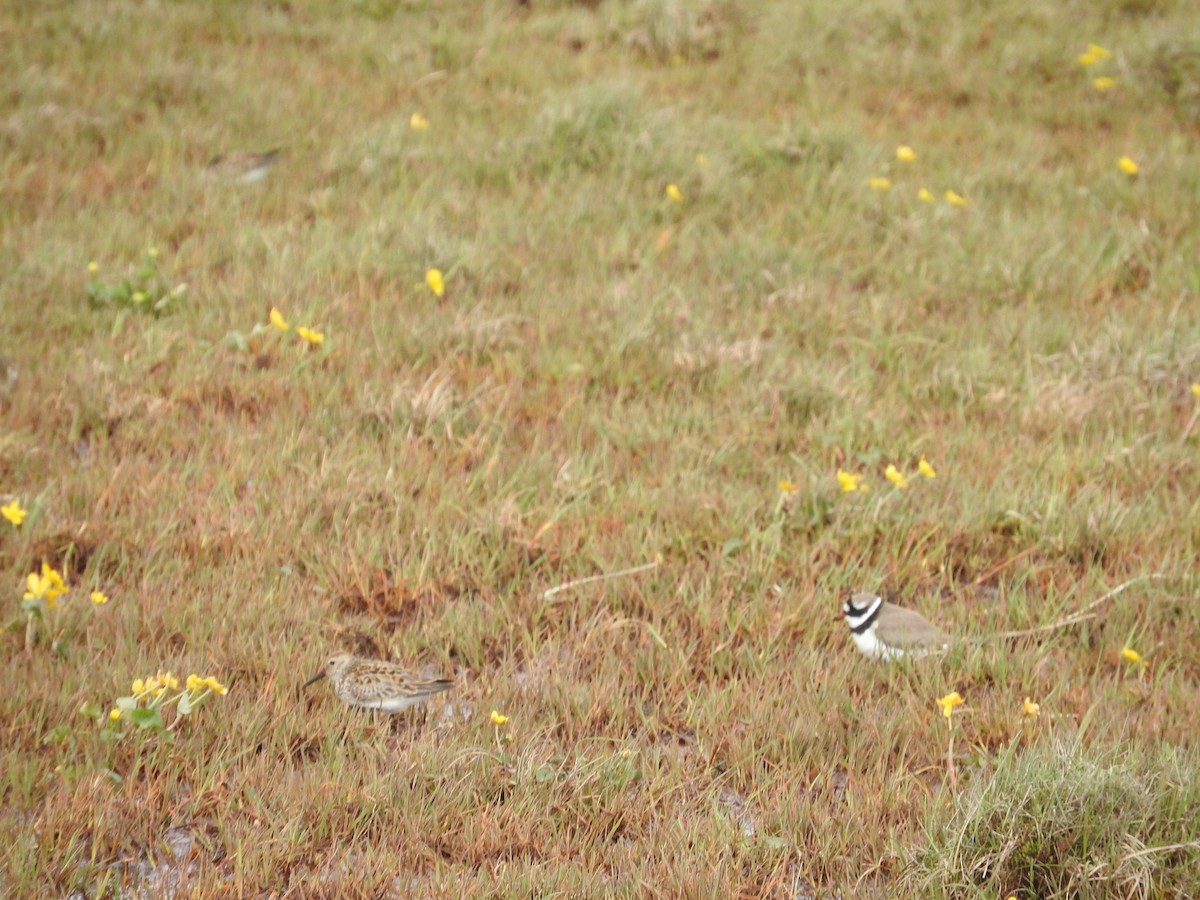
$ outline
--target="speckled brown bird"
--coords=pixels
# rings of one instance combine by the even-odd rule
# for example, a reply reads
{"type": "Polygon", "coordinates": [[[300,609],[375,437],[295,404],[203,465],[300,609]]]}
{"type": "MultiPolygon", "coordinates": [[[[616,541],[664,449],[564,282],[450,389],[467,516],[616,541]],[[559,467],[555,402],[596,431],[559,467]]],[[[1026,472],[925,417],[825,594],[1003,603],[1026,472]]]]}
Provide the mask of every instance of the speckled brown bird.
{"type": "Polygon", "coordinates": [[[394,713],[401,712],[453,687],[455,681],[446,678],[424,679],[396,663],[344,654],[331,657],[324,664],[321,671],[303,684],[302,690],[322,678],[328,678],[339,698],[348,705],[394,713]]]}

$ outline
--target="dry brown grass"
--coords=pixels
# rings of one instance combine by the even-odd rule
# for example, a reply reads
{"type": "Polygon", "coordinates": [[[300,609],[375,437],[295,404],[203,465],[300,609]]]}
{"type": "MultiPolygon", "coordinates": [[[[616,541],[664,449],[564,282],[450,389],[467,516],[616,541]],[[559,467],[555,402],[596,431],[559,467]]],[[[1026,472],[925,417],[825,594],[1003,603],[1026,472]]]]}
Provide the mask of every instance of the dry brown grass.
{"type": "MultiPolygon", "coordinates": [[[[889,896],[956,797],[945,781],[946,728],[933,699],[956,688],[969,702],[957,736],[960,791],[984,784],[1001,753],[1071,737],[1091,751],[1197,751],[1197,479],[1194,382],[1200,379],[1193,73],[1180,37],[1200,29],[1191,3],[996,3],[961,11],[890,3],[569,2],[9,5],[0,15],[5,71],[16,73],[2,103],[0,493],[31,510],[19,531],[0,520],[0,575],[9,587],[8,688],[0,699],[0,895],[355,895],[889,896]],[[965,648],[918,666],[887,669],[858,658],[835,615],[843,591],[877,588],[967,636],[1039,626],[1149,572],[1090,622],[1037,639],[965,648]],[[424,721],[379,722],[344,709],[329,692],[294,693],[323,657],[342,650],[387,655],[458,676],[459,690],[424,721]],[[161,669],[216,675],[232,688],[162,739],[108,741],[77,709],[127,693],[132,679],[161,669]],[[164,285],[188,284],[178,308],[160,316],[87,302],[86,282],[119,283],[152,245],[164,285]],[[67,569],[74,590],[62,604],[63,640],[24,650],[23,579],[43,561],[67,569]],[[285,153],[263,185],[209,184],[202,170],[216,153],[278,145],[285,153]],[[1091,39],[1110,46],[1117,91],[1097,95],[1074,59],[1091,39]],[[656,570],[542,597],[551,586],[662,557],[656,570]],[[316,351],[265,324],[270,307],[328,336],[316,351]],[[918,203],[917,187],[966,194],[967,209],[918,203]],[[867,474],[870,494],[840,495],[837,468],[867,474]],[[441,302],[422,283],[431,265],[447,273],[441,302]],[[882,481],[889,462],[911,475],[904,493],[882,481]],[[1143,165],[1133,180],[1113,165],[1126,152],[1143,165]],[[1025,695],[1043,705],[1036,723],[1020,719],[1025,695]],[[1148,657],[1145,671],[1120,659],[1126,644],[1148,657]],[[917,148],[911,169],[893,160],[897,143],[917,148]],[[933,482],[914,475],[922,455],[939,468],[933,482]],[[896,183],[887,195],[866,188],[881,173],[896,183]],[[113,599],[94,611],[85,598],[98,587],[113,599]],[[512,717],[497,734],[489,710],[512,717]]],[[[1164,820],[1194,841],[1197,812],[1187,805],[1164,820]]]]}

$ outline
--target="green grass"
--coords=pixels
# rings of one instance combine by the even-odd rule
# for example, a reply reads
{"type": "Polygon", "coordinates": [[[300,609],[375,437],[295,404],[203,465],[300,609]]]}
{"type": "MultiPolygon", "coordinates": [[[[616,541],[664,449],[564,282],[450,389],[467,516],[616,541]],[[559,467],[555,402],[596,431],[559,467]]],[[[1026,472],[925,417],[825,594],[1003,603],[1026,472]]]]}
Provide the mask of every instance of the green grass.
{"type": "Polygon", "coordinates": [[[1005,754],[993,774],[977,780],[949,812],[943,805],[930,810],[927,845],[914,861],[911,890],[922,896],[978,896],[981,889],[1002,896],[1017,894],[1040,897],[1121,896],[1187,896],[1200,880],[1200,841],[1188,827],[1200,800],[1200,771],[1172,750],[1136,754],[1121,760],[1096,758],[1073,746],[1041,746],[1020,754],[1005,754]]]}
{"type": "MultiPolygon", "coordinates": [[[[895,2],[420,2],[6,4],[0,14],[7,88],[0,97],[0,355],[0,495],[31,510],[19,530],[0,520],[0,585],[9,584],[8,689],[0,700],[0,895],[128,895],[178,877],[184,893],[470,894],[896,895],[959,833],[954,860],[986,859],[998,839],[952,818],[980,791],[1021,813],[1020,771],[1048,779],[1061,741],[1088,759],[1141,759],[1140,774],[1197,766],[1197,598],[1200,338],[1199,109],[1200,11],[1182,0],[998,2],[959,9],[895,2]],[[1149,574],[1078,626],[889,669],[858,658],[835,612],[849,589],[880,590],[964,636],[1034,628],[1068,615],[1121,582],[1149,574]],[[371,651],[459,678],[451,713],[389,725],[345,710],[327,689],[294,693],[327,654],[371,651]],[[80,705],[107,706],[156,670],[216,676],[231,687],[162,739],[107,741],[80,705]],[[57,646],[44,629],[27,654],[21,593],[42,560],[69,571],[57,646]],[[90,304],[88,281],[112,285],[136,274],[148,247],[158,248],[156,288],[188,288],[156,317],[125,296],[90,304]],[[281,146],[284,156],[263,185],[208,184],[203,167],[218,153],[281,146]],[[954,689],[968,701],[956,715],[957,786],[946,780],[946,726],[933,700],[954,689]],[[317,351],[265,325],[270,307],[327,335],[317,351]],[[660,559],[656,570],[541,597],[551,586],[660,559]],[[839,494],[837,468],[867,475],[869,494],[839,494]],[[967,196],[967,208],[919,203],[918,188],[967,196]],[[1092,40],[1114,55],[1086,72],[1075,59],[1092,40]],[[442,301],[423,285],[432,266],[447,273],[442,301]],[[903,493],[882,479],[889,463],[910,477],[903,493]],[[1145,670],[1120,659],[1127,644],[1148,658],[1145,670]],[[494,707],[512,718],[499,737],[487,717],[494,707]],[[1128,153],[1142,169],[1131,179],[1114,162],[1128,153]],[[1092,90],[1097,73],[1117,78],[1115,91],[1092,90]],[[915,474],[922,455],[938,469],[934,481],[915,474]],[[1044,712],[1023,722],[1026,695],[1044,712]]],[[[1096,826],[1107,848],[1198,840],[1194,791],[1144,817],[1096,826]]],[[[1092,883],[1092,895],[1135,896],[1143,883],[1199,894],[1193,856],[1136,856],[1147,881],[1092,883]]],[[[1063,851],[1045,859],[1047,897],[1087,858],[1063,851]]]]}

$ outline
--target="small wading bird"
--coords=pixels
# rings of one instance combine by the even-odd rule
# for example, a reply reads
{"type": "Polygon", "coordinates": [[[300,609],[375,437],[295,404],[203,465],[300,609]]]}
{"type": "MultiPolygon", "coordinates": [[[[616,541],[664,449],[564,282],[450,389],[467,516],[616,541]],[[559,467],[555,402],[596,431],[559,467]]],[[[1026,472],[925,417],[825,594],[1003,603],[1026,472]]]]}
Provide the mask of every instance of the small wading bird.
{"type": "Polygon", "coordinates": [[[265,179],[270,170],[277,162],[281,152],[278,148],[263,153],[241,152],[233,152],[214,157],[206,166],[205,176],[208,181],[225,181],[243,185],[255,183],[265,179]]]}
{"type": "Polygon", "coordinates": [[[950,639],[947,634],[916,612],[887,602],[877,595],[866,593],[855,593],[843,604],[842,613],[857,647],[867,658],[880,659],[888,661],[902,657],[916,658],[948,648],[950,639]]]}
{"type": "Polygon", "coordinates": [[[454,679],[424,679],[395,663],[377,659],[363,658],[346,654],[330,657],[318,673],[302,685],[301,691],[322,678],[328,678],[339,698],[348,705],[394,713],[399,713],[453,687],[454,679]]]}

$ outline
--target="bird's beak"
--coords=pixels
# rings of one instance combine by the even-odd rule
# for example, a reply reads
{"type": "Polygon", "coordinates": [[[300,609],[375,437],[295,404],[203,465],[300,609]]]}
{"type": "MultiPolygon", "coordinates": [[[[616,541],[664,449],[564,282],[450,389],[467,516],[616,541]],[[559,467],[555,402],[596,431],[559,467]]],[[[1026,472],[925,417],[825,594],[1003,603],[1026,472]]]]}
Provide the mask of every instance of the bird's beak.
{"type": "Polygon", "coordinates": [[[315,675],[303,684],[300,689],[302,691],[314,683],[325,677],[325,673],[322,671],[315,675]]]}

